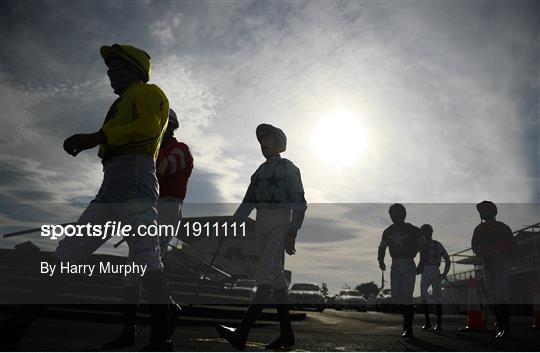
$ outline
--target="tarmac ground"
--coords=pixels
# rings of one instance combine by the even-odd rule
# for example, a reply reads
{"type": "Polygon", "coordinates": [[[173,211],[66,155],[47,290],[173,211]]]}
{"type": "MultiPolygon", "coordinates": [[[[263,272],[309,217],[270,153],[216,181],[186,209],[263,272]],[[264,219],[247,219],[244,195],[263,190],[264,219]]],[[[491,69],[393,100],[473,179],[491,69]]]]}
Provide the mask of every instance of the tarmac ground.
{"type": "MultiPolygon", "coordinates": [[[[328,308],[323,313],[307,311],[307,319],[293,322],[297,343],[294,351],[538,351],[540,347],[540,329],[530,329],[531,319],[526,317],[512,317],[513,339],[501,341],[493,339],[494,333],[461,332],[457,330],[465,326],[466,317],[462,315],[445,316],[443,322],[444,328],[443,332],[422,331],[423,315],[415,315],[415,339],[401,339],[401,316],[397,314],[373,312],[337,311],[328,308]]],[[[74,313],[59,315],[45,313],[28,330],[20,346],[21,351],[100,351],[102,343],[118,334],[121,329],[119,317],[113,320],[74,313]]],[[[235,351],[232,347],[217,335],[215,325],[219,323],[235,325],[238,319],[183,317],[179,321],[174,337],[174,346],[176,351],[235,351]]],[[[265,351],[264,345],[279,335],[279,324],[274,321],[259,321],[250,333],[246,351],[265,351]]],[[[150,329],[147,320],[143,320],[143,324],[138,327],[139,332],[135,346],[124,351],[139,351],[147,341],[150,329]]],[[[0,320],[6,318],[7,314],[0,314],[0,320]]]]}

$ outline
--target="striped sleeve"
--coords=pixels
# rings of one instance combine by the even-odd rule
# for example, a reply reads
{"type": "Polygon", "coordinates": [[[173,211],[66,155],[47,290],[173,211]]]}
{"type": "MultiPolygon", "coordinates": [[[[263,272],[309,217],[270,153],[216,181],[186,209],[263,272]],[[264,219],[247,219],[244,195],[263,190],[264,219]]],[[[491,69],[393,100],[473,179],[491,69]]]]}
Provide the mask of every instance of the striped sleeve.
{"type": "Polygon", "coordinates": [[[157,173],[161,176],[171,176],[177,173],[186,169],[187,164],[188,160],[185,151],[178,147],[174,147],[171,151],[166,157],[162,158],[157,168],[157,173]]]}

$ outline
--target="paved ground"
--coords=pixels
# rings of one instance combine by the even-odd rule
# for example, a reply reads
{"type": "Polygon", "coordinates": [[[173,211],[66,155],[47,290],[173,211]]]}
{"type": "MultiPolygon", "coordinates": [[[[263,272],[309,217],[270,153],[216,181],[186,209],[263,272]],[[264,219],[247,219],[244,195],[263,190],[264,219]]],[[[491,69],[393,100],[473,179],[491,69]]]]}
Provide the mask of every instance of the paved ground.
{"type": "MultiPolygon", "coordinates": [[[[450,316],[445,319],[445,331],[438,333],[421,331],[420,326],[423,318],[417,315],[415,319],[416,339],[400,339],[400,315],[374,312],[361,313],[350,311],[341,311],[327,310],[323,313],[309,312],[306,320],[293,323],[298,341],[295,351],[538,351],[540,347],[540,330],[529,330],[530,318],[513,318],[514,328],[514,339],[503,342],[495,341],[490,334],[457,332],[458,328],[464,326],[465,316],[450,316]]],[[[120,330],[120,325],[106,320],[101,321],[44,317],[36,321],[27,334],[20,348],[26,351],[98,351],[102,343],[120,330]]],[[[231,347],[224,341],[218,338],[214,327],[216,321],[209,319],[183,319],[175,333],[175,350],[180,351],[230,351],[231,347]]],[[[264,351],[264,343],[271,341],[277,335],[279,328],[278,324],[273,322],[261,322],[252,330],[246,350],[251,351],[264,351]]],[[[130,350],[139,350],[148,338],[149,327],[145,325],[139,328],[140,333],[136,345],[130,350]]]]}

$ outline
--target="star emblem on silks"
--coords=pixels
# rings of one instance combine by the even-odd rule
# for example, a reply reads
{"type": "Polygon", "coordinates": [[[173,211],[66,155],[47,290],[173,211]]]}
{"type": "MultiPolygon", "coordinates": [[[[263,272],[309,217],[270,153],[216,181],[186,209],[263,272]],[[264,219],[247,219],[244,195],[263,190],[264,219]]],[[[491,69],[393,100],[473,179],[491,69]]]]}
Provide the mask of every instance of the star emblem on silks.
{"type": "Polygon", "coordinates": [[[265,181],[266,179],[268,183],[268,187],[272,186],[272,185],[276,187],[277,188],[279,188],[279,182],[281,179],[276,177],[274,172],[270,178],[265,178],[265,181]]]}
{"type": "Polygon", "coordinates": [[[404,246],[403,241],[404,241],[406,237],[405,235],[401,235],[399,231],[397,231],[391,236],[390,237],[391,240],[393,245],[396,246],[402,247],[404,246]]]}

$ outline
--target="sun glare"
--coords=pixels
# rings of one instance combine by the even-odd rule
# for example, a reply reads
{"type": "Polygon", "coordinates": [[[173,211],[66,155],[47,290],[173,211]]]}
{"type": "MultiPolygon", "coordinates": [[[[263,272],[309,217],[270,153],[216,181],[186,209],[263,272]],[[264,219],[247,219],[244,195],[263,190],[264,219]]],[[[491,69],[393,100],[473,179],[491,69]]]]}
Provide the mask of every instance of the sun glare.
{"type": "Polygon", "coordinates": [[[366,148],[367,144],[367,133],[365,128],[355,114],[349,111],[340,110],[323,117],[317,126],[313,134],[312,143],[316,154],[322,159],[330,163],[339,168],[349,167],[358,162],[366,148]]]}

